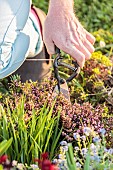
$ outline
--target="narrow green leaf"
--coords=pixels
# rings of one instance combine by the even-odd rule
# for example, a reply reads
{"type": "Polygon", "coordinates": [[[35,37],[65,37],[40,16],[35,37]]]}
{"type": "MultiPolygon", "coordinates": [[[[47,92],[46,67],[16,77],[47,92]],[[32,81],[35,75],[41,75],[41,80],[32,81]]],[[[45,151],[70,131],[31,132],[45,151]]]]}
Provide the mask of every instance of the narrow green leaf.
{"type": "Polygon", "coordinates": [[[0,156],[2,156],[7,150],[10,146],[12,142],[13,138],[9,139],[8,141],[6,140],[4,140],[4,141],[0,143],[0,156]]]}
{"type": "Polygon", "coordinates": [[[84,170],[90,170],[90,154],[88,153],[86,157],[85,165],[84,166],[84,170]]]}

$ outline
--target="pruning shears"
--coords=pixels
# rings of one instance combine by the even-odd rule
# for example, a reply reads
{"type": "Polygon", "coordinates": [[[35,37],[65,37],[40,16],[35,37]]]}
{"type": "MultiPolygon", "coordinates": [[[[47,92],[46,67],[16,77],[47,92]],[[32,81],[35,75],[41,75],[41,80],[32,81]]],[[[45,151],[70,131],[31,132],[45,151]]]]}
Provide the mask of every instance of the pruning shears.
{"type": "Polygon", "coordinates": [[[70,95],[67,83],[68,83],[74,79],[79,73],[80,72],[80,68],[77,62],[77,61],[72,60],[72,62],[73,66],[68,64],[64,62],[63,61],[63,57],[61,55],[60,49],[56,47],[56,54],[57,54],[53,64],[54,68],[54,75],[57,81],[57,84],[54,89],[53,94],[53,98],[57,98],[55,97],[60,93],[62,93],[67,100],[70,101],[70,95]],[[59,72],[59,66],[62,66],[67,68],[73,71],[72,75],[68,76],[70,77],[66,79],[60,77],[59,72]]]}

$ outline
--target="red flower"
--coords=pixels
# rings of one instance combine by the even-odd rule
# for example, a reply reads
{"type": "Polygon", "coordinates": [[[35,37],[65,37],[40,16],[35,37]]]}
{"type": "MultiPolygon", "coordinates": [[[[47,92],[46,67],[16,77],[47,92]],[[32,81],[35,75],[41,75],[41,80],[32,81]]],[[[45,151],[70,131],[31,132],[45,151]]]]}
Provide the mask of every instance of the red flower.
{"type": "Polygon", "coordinates": [[[41,168],[41,170],[58,170],[58,168],[49,161],[51,160],[48,160],[48,153],[42,153],[41,158],[42,159],[35,159],[35,162],[38,162],[39,168],[41,168]]]}
{"type": "Polygon", "coordinates": [[[4,155],[0,157],[0,164],[5,163],[8,157],[7,155],[4,155]]]}
{"type": "Polygon", "coordinates": [[[47,152],[43,153],[42,152],[41,156],[43,160],[48,159],[49,156],[47,152]]]}

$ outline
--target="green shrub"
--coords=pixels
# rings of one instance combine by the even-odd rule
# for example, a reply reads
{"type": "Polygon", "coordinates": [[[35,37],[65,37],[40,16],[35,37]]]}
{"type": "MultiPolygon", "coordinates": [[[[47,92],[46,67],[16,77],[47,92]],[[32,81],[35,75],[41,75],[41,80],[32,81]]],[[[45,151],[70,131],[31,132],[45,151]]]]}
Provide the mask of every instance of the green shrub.
{"type": "Polygon", "coordinates": [[[112,13],[113,9],[113,3],[112,5],[111,0],[100,0],[102,1],[94,0],[83,0],[85,1],[81,0],[77,1],[75,0],[75,8],[76,14],[82,23],[85,27],[86,28],[91,32],[96,31],[101,28],[107,30],[111,30],[113,33],[113,11],[112,13]]]}

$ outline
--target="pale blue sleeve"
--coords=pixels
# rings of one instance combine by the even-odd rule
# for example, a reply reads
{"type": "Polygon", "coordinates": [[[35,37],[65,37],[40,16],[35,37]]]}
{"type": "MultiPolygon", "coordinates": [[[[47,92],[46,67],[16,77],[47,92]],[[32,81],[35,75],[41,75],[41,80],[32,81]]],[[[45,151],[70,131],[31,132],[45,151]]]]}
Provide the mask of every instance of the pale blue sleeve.
{"type": "Polygon", "coordinates": [[[29,16],[30,8],[30,0],[0,0],[0,79],[1,79],[9,75],[19,68],[24,61],[29,47],[29,43],[30,41],[29,36],[24,33],[21,33],[26,23],[29,16]]]}

